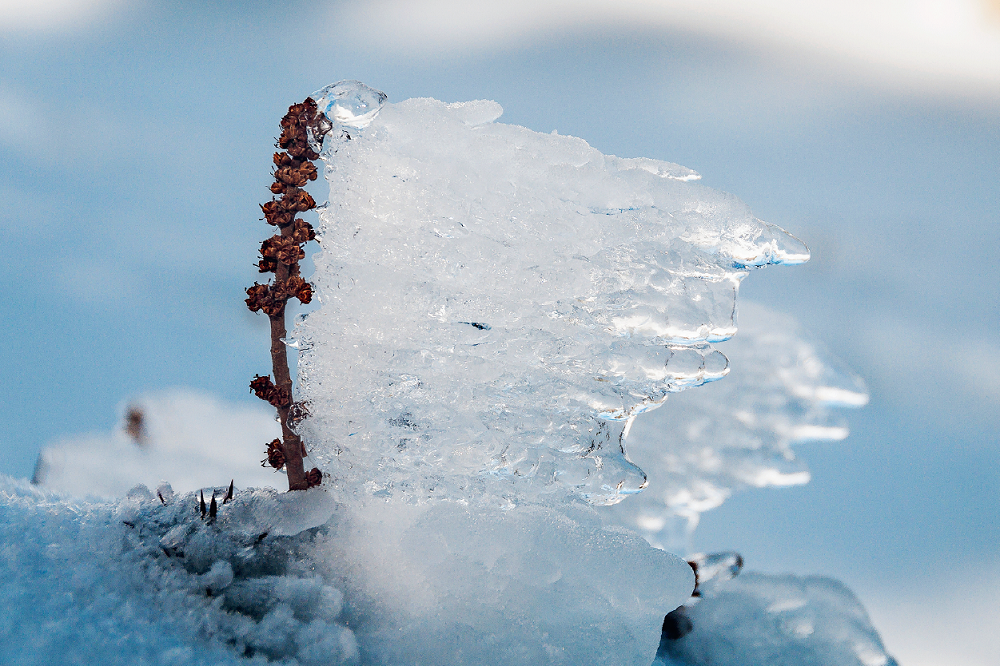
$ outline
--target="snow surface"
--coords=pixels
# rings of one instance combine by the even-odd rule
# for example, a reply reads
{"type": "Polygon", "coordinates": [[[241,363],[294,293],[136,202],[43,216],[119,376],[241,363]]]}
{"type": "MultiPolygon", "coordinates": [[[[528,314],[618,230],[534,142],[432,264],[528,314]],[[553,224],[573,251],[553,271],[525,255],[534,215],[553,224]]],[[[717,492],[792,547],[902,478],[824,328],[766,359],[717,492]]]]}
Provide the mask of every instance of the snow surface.
{"type": "Polygon", "coordinates": [[[676,393],[726,376],[730,363],[714,346],[735,333],[737,286],[753,267],[806,260],[804,244],[756,218],[736,198],[695,185],[696,173],[671,163],[603,156],[581,140],[495,123],[502,110],[494,101],[447,104],[422,98],[380,108],[385,96],[350,81],[316,95],[339,125],[324,152],[332,202],[322,211],[316,281],[321,308],[299,322],[287,344],[300,350],[300,385],[312,414],[299,427],[326,472],[323,487],[288,495],[266,488],[240,490],[231,502],[220,504],[230,477],[256,484],[257,461],[276,428],[273,420],[181,391],[136,400],[144,415],[145,431],[62,441],[42,452],[35,485],[0,477],[4,654],[17,663],[554,664],[793,664],[885,666],[892,663],[851,593],[832,581],[755,575],[709,580],[702,566],[701,599],[690,598],[695,578],[687,562],[643,540],[672,540],[678,516],[693,526],[698,512],[740,486],[805,482],[804,469],[790,467],[792,442],[847,435],[827,411],[832,404],[862,405],[865,389],[806,340],[791,319],[766,312],[744,346],[731,347],[747,373],[713,398],[662,407],[670,433],[653,428],[634,441],[645,466],[665,484],[636,502],[648,478],[625,454],[632,422],[676,393]],[[682,604],[688,631],[672,639],[661,633],[664,616],[682,604]],[[128,477],[148,482],[123,494],[128,477]],[[117,496],[111,501],[73,499],[82,495],[117,496]],[[115,477],[106,471],[108,456],[120,463],[115,477]]]}
{"type": "Polygon", "coordinates": [[[77,496],[121,497],[138,483],[153,488],[167,479],[177,491],[187,492],[233,480],[238,487],[288,487],[284,476],[260,465],[268,441],[280,436],[280,429],[272,410],[259,405],[226,404],[210,394],[182,389],[173,389],[136,396],[120,409],[121,424],[111,432],[65,437],[43,448],[36,465],[34,480],[39,486],[77,496]],[[129,410],[142,413],[142,432],[138,438],[128,435],[126,421],[129,410]]]}

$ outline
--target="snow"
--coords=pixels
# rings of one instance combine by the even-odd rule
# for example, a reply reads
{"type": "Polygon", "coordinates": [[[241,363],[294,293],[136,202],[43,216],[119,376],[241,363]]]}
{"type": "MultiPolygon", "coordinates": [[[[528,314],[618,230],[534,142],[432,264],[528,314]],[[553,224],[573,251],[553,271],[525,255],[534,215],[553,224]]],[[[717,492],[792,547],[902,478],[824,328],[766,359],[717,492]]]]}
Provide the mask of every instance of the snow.
{"type": "Polygon", "coordinates": [[[750,308],[749,330],[736,337],[738,286],[755,267],[805,262],[809,252],[799,240],[753,216],[735,197],[696,185],[697,174],[676,164],[603,155],[580,139],[501,124],[495,101],[448,104],[427,98],[386,105],[384,95],[357,82],[341,82],[315,94],[336,127],[323,152],[331,193],[318,227],[322,249],[314,258],[319,309],[299,320],[286,344],[300,352],[299,387],[311,414],[298,426],[325,474],[322,487],[288,494],[267,487],[283,480],[257,462],[278,429],[271,415],[180,390],[143,396],[130,403],[114,433],[62,440],[42,451],[34,484],[0,476],[0,593],[8,605],[0,633],[16,663],[283,664],[728,664],[732,663],[893,665],[857,600],[834,580],[744,574],[731,579],[733,556],[698,556],[698,598],[691,565],[654,543],[682,553],[699,515],[742,487],[804,483],[809,474],[792,455],[793,443],[847,436],[831,408],[865,404],[866,389],[785,315],[750,308]],[[664,632],[666,614],[683,620],[682,637],[664,632]]]}
{"type": "Polygon", "coordinates": [[[260,465],[267,442],[280,436],[280,429],[271,410],[258,405],[248,406],[222,403],[216,396],[187,389],[172,389],[136,396],[120,409],[120,423],[112,432],[66,437],[44,448],[36,465],[34,479],[40,486],[77,496],[120,497],[138,483],[154,489],[162,480],[168,480],[175,490],[187,492],[232,480],[240,487],[288,487],[284,476],[260,465]],[[127,434],[127,415],[130,411],[142,413],[142,432],[138,439],[127,434]]]}

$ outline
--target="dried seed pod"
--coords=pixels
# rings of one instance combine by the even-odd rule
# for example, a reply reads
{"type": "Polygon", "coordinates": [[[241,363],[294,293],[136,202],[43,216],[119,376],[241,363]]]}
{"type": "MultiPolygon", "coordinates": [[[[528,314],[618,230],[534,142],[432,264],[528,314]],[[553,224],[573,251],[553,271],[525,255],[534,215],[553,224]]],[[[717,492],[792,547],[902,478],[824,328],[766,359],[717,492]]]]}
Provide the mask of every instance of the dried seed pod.
{"type": "Polygon", "coordinates": [[[287,211],[304,212],[315,207],[315,201],[311,195],[304,190],[296,188],[288,190],[280,201],[283,208],[287,211]]]}
{"type": "Polygon", "coordinates": [[[307,402],[301,401],[296,401],[291,404],[289,408],[288,418],[288,422],[291,427],[294,428],[305,418],[310,415],[310,413],[307,402]]]}
{"type": "Polygon", "coordinates": [[[316,235],[312,226],[307,222],[301,219],[295,219],[293,223],[293,231],[291,237],[293,240],[299,243],[304,243],[315,239],[316,235]]]}
{"type": "Polygon", "coordinates": [[[245,301],[248,307],[253,313],[261,310],[266,310],[271,304],[273,299],[271,297],[269,285],[256,283],[245,290],[249,297],[245,301]]]}
{"type": "Polygon", "coordinates": [[[309,304],[311,301],[313,293],[311,283],[306,282],[298,288],[295,293],[295,297],[303,304],[309,304]]]}
{"type": "Polygon", "coordinates": [[[260,205],[267,223],[280,227],[290,225],[294,219],[295,211],[286,210],[281,200],[273,200],[260,205]]]}
{"type": "Polygon", "coordinates": [[[299,245],[289,238],[277,251],[275,255],[278,261],[287,265],[291,265],[296,263],[305,257],[305,252],[299,245]]]}
{"type": "Polygon", "coordinates": [[[274,439],[267,445],[266,457],[264,461],[262,461],[262,466],[266,466],[265,463],[278,470],[284,467],[285,461],[284,452],[283,452],[280,439],[274,439]]]}
{"type": "Polygon", "coordinates": [[[314,467],[306,474],[306,478],[308,487],[312,487],[319,486],[322,481],[322,473],[319,469],[314,467]]]}
{"type": "Polygon", "coordinates": [[[273,258],[268,257],[264,257],[256,264],[255,264],[258,268],[260,273],[271,272],[275,272],[277,268],[277,261],[273,258]]]}

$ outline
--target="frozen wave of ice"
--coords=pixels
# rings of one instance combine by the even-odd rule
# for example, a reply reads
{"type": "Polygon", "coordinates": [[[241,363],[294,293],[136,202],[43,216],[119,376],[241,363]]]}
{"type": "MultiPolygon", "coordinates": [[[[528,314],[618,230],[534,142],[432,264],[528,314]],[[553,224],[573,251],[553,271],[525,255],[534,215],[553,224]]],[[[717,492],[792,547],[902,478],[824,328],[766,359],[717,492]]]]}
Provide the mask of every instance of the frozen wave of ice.
{"type": "Polygon", "coordinates": [[[638,420],[629,437],[630,456],[649,473],[650,486],[637,496],[610,509],[615,520],[641,531],[651,542],[674,552],[687,552],[689,536],[703,512],[716,507],[741,488],[796,485],[809,482],[809,471],[795,456],[792,446],[809,441],[842,441],[849,432],[837,409],[862,406],[869,398],[863,381],[828,353],[790,317],[755,304],[740,303],[740,334],[723,345],[734,366],[726,380],[670,398],[663,406],[638,420]]]}
{"type": "Polygon", "coordinates": [[[571,491],[595,504],[613,504],[645,487],[646,474],[628,460],[623,444],[633,417],[660,404],[668,394],[724,377],[729,363],[712,345],[736,333],[735,304],[739,284],[752,267],[806,261],[809,251],[795,237],[754,217],[738,198],[693,183],[694,172],[666,162],[605,156],[579,138],[540,133],[494,121],[503,109],[490,100],[447,104],[429,98],[384,105],[367,127],[329,139],[324,155],[331,202],[320,213],[321,253],[314,257],[320,308],[296,326],[293,343],[300,351],[299,380],[313,414],[302,426],[338,489],[351,493],[461,498],[490,488],[515,498],[571,491]]]}

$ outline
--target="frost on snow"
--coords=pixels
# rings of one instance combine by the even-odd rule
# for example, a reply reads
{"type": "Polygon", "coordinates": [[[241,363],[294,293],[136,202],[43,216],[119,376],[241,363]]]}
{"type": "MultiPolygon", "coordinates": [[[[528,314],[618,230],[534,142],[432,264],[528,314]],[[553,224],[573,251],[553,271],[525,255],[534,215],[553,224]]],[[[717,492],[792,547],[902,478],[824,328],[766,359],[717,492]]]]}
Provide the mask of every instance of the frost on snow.
{"type": "Polygon", "coordinates": [[[469,664],[708,664],[753,663],[882,666],[891,662],[851,594],[830,581],[750,575],[704,585],[700,602],[689,598],[695,580],[688,563],[648,542],[682,550],[699,513],[740,487],[806,482],[789,446],[799,441],[846,436],[829,407],[864,404],[864,387],[805,339],[789,318],[758,310],[749,335],[735,335],[737,287],[753,268],[808,260],[803,243],[753,216],[739,199],[695,184],[697,173],[669,162],[604,156],[581,140],[494,122],[503,110],[493,101],[447,104],[426,98],[385,105],[385,96],[356,82],[343,82],[313,95],[336,127],[322,147],[331,201],[321,210],[315,283],[321,307],[299,321],[286,343],[300,352],[300,389],[311,413],[298,427],[325,474],[323,487],[292,494],[253,488],[220,505],[230,477],[243,486],[268,484],[252,471],[277,426],[215,402],[174,393],[139,400],[146,430],[138,437],[133,413],[125,418],[126,435],[63,441],[43,451],[34,486],[0,479],[4,566],[0,585],[9,609],[0,635],[23,663],[100,663],[469,664]],[[682,604],[689,631],[673,640],[661,635],[664,616],[682,604]],[[110,452],[135,474],[131,483],[87,462],[110,452]],[[70,494],[125,497],[108,503],[69,500],[70,494]]]}

